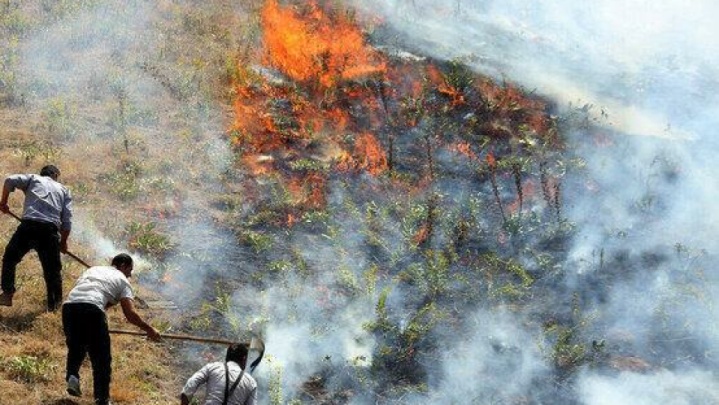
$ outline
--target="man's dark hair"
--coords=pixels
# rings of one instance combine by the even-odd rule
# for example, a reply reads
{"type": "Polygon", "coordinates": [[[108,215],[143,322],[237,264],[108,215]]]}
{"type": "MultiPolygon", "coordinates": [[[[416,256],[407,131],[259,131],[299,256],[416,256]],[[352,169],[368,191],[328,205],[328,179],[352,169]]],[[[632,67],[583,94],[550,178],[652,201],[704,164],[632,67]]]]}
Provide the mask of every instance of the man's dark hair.
{"type": "Polygon", "coordinates": [[[128,265],[132,266],[133,264],[133,260],[131,256],[125,253],[123,253],[116,255],[112,260],[111,265],[114,267],[118,268],[123,265],[128,265]]]}
{"type": "Polygon", "coordinates": [[[54,179],[57,179],[60,175],[60,171],[56,166],[52,165],[45,165],[40,171],[40,175],[43,176],[50,177],[54,179]]]}
{"type": "Polygon", "coordinates": [[[248,347],[246,344],[238,343],[237,344],[233,344],[228,347],[225,361],[228,362],[232,361],[239,365],[244,366],[243,359],[245,362],[248,354],[248,347]]]}

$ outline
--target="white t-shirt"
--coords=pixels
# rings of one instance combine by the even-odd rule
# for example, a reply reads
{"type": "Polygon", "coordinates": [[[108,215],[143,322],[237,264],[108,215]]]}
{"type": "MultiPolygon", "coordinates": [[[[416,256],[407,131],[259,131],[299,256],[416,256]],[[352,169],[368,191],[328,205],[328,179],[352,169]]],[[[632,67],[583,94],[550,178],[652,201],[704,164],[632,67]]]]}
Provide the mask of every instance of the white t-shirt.
{"type": "Polygon", "coordinates": [[[85,271],[80,277],[66,299],[65,303],[89,303],[97,306],[104,311],[108,304],[113,305],[117,304],[122,298],[134,298],[131,286],[127,278],[121,271],[114,267],[110,266],[94,266],[85,271]]]}
{"type": "MultiPolygon", "coordinates": [[[[224,362],[214,362],[206,365],[189,378],[184,387],[182,392],[191,399],[201,384],[206,384],[206,396],[203,405],[221,405],[224,398],[226,380],[224,362]]],[[[242,379],[231,395],[228,401],[228,405],[255,405],[257,398],[257,384],[252,376],[245,372],[242,377],[242,379]]],[[[227,362],[230,376],[229,386],[231,387],[240,374],[242,370],[239,365],[233,362],[227,362]]]]}

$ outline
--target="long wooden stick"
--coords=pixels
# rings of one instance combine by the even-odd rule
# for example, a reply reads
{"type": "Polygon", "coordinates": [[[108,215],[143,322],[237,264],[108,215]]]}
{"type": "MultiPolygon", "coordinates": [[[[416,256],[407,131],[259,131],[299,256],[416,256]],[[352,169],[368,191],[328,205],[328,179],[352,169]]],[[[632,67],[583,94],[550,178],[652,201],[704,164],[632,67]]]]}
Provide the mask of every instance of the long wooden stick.
{"type": "MultiPolygon", "coordinates": [[[[71,252],[69,251],[65,251],[67,252],[63,252],[66,254],[88,268],[92,266],[88,264],[83,260],[71,252]]],[[[8,211],[9,216],[10,215],[19,221],[23,220],[17,215],[11,211],[8,211]]]]}
{"type": "MultiPolygon", "coordinates": [[[[229,345],[235,344],[239,342],[220,339],[204,338],[189,335],[167,334],[161,334],[161,338],[210,343],[229,345]]],[[[258,355],[250,365],[249,368],[251,373],[258,366],[264,355],[265,347],[263,340],[257,337],[252,337],[251,341],[247,344],[249,350],[253,350],[259,353],[258,355]]],[[[113,329],[109,329],[109,332],[115,334],[122,334],[140,336],[146,336],[145,332],[113,329]]]]}
{"type": "MultiPolygon", "coordinates": [[[[189,335],[169,334],[163,334],[159,335],[163,338],[168,339],[191,341],[209,343],[222,344],[231,345],[239,342],[229,340],[210,338],[205,338],[194,336],[189,335]]],[[[120,334],[140,336],[146,336],[145,332],[127,330],[111,329],[110,328],[109,332],[115,334],[120,334]]]]}
{"type": "Polygon", "coordinates": [[[65,254],[66,254],[77,261],[81,264],[85,266],[86,268],[90,268],[91,266],[83,260],[71,252],[70,251],[66,251],[65,254]]]}

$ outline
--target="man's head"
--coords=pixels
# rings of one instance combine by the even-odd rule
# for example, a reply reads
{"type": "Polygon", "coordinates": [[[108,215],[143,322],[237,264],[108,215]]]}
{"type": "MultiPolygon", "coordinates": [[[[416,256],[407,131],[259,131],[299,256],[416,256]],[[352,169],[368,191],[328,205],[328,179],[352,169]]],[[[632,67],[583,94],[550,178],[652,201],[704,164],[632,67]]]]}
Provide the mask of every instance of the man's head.
{"type": "Polygon", "coordinates": [[[45,165],[40,171],[40,175],[43,176],[50,177],[55,180],[60,177],[60,171],[56,166],[52,165],[45,165]]]}
{"type": "Polygon", "coordinates": [[[133,267],[133,260],[131,256],[124,253],[122,253],[115,256],[112,260],[111,265],[121,271],[126,277],[130,277],[132,273],[133,267]]]}
{"type": "Polygon", "coordinates": [[[226,363],[231,361],[236,363],[244,369],[246,364],[248,353],[248,347],[246,344],[239,343],[233,344],[228,347],[226,357],[226,363]]]}

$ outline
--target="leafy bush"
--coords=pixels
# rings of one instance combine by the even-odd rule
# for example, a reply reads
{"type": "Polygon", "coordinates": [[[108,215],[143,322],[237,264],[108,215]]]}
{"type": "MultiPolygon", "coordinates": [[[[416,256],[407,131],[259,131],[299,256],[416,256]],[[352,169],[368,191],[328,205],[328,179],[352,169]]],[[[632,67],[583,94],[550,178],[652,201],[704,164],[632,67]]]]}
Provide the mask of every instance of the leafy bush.
{"type": "Polygon", "coordinates": [[[256,253],[260,253],[265,251],[269,251],[273,245],[273,237],[269,235],[263,233],[250,230],[242,230],[238,236],[239,241],[244,244],[252,248],[256,253]]]}
{"type": "Polygon", "coordinates": [[[161,233],[156,230],[156,224],[152,222],[144,223],[136,222],[132,222],[127,225],[126,230],[128,237],[128,244],[130,248],[141,253],[148,254],[158,257],[162,257],[173,248],[168,236],[161,233]]]}
{"type": "Polygon", "coordinates": [[[57,367],[49,359],[36,357],[36,356],[21,355],[12,357],[2,364],[3,369],[9,374],[12,379],[22,382],[31,383],[45,382],[50,381],[52,375],[57,367]]]}
{"type": "Polygon", "coordinates": [[[71,139],[78,133],[77,120],[77,106],[59,97],[50,100],[45,113],[45,124],[48,132],[64,139],[71,139]]]}
{"type": "Polygon", "coordinates": [[[99,179],[101,183],[107,183],[111,192],[124,201],[129,201],[134,199],[141,193],[141,182],[139,181],[139,177],[142,171],[140,166],[137,162],[127,161],[129,162],[124,162],[119,170],[115,172],[103,175],[99,179]]]}

